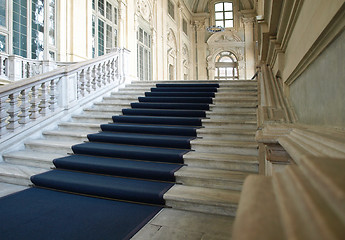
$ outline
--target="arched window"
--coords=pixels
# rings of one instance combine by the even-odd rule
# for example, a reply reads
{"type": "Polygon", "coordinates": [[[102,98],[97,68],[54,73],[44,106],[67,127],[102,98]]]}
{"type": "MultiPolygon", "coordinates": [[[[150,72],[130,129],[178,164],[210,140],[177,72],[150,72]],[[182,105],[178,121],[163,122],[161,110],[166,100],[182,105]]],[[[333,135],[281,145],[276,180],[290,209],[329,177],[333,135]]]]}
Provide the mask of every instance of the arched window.
{"type": "Polygon", "coordinates": [[[215,62],[215,80],[232,80],[239,79],[238,72],[238,62],[236,56],[232,53],[228,51],[224,51],[217,55],[215,62]]]}

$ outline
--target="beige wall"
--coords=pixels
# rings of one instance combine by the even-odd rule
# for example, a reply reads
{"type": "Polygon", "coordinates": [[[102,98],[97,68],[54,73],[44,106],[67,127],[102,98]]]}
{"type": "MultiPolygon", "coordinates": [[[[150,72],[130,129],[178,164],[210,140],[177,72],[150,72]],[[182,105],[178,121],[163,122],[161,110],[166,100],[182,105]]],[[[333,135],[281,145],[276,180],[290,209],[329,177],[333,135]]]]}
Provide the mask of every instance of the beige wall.
{"type": "Polygon", "coordinates": [[[345,32],[343,32],[299,77],[292,83],[290,90],[290,97],[297,115],[299,122],[308,124],[330,126],[340,127],[345,128],[345,69],[344,65],[345,61],[345,32]]]}

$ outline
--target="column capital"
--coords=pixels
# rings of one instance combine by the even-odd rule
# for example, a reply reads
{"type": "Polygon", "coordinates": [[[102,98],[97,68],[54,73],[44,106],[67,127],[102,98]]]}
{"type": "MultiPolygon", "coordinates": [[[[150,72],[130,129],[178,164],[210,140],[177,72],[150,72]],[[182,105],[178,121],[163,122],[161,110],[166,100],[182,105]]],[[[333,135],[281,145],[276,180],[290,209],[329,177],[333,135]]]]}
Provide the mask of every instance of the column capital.
{"type": "Polygon", "coordinates": [[[256,19],[254,18],[256,17],[242,17],[241,20],[245,25],[254,23],[256,19]]]}

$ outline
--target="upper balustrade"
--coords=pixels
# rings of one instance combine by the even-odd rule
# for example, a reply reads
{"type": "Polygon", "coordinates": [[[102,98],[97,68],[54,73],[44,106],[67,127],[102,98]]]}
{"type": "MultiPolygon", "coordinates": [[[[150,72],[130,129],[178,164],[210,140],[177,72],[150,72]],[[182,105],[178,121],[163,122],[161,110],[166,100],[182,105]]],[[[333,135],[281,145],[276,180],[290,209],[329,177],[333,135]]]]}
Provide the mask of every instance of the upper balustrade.
{"type": "MultiPolygon", "coordinates": [[[[44,61],[41,69],[33,72],[23,71],[24,76],[37,75],[22,80],[16,81],[10,84],[0,87],[0,139],[5,139],[12,135],[21,131],[26,128],[31,126],[40,119],[48,117],[70,108],[97,91],[102,89],[110,85],[115,87],[124,83],[127,77],[127,62],[129,51],[124,49],[116,49],[108,54],[97,58],[63,67],[59,67],[54,70],[45,73],[41,73],[44,68],[44,61]]],[[[9,61],[10,56],[6,59],[1,54],[0,63],[0,76],[8,76],[8,69],[6,65],[9,61]]],[[[21,66],[32,66],[33,62],[22,62],[21,66]]]]}

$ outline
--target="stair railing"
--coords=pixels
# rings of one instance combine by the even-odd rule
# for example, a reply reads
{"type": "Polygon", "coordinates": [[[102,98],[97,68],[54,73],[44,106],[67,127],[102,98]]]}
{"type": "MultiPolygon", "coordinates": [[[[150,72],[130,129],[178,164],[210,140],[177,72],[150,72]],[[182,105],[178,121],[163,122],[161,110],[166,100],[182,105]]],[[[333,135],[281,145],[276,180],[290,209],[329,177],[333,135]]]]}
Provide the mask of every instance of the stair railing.
{"type": "MultiPolygon", "coordinates": [[[[127,62],[129,51],[125,49],[117,49],[106,55],[97,58],[67,66],[58,68],[52,71],[25,79],[0,87],[0,144],[17,134],[35,125],[64,111],[87,102],[101,91],[107,88],[113,89],[124,83],[127,79],[127,62]]],[[[3,70],[0,65],[0,69],[3,74],[3,70]]]]}

